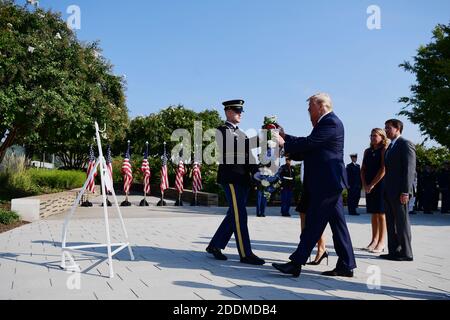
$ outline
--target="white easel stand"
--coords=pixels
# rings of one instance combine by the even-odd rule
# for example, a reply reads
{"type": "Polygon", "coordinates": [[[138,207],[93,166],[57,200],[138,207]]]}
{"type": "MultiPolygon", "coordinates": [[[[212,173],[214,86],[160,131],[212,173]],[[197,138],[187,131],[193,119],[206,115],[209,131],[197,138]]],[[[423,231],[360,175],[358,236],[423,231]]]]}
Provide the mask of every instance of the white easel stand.
{"type": "Polygon", "coordinates": [[[96,138],[99,152],[99,156],[94,167],[80,192],[64,222],[62,238],[62,253],[61,268],[70,271],[81,271],[79,266],[75,261],[71,253],[82,253],[107,258],[109,263],[109,274],[110,278],[114,277],[112,257],[119,252],[128,247],[131,260],[134,261],[134,256],[131,247],[129,243],[128,236],[122,216],[111,178],[108,173],[105,159],[102,150],[98,124],[95,121],[96,134],[96,138]],[[74,246],[66,246],[67,233],[68,229],[68,225],[77,208],[82,197],[86,191],[88,183],[92,178],[97,169],[100,165],[101,182],[104,216],[106,231],[106,244],[98,244],[74,246]],[[106,197],[106,184],[108,184],[108,189],[111,190],[124,236],[126,242],[120,243],[111,243],[110,231],[108,215],[108,209],[106,197]],[[84,250],[91,248],[103,248],[107,247],[107,254],[94,252],[84,250]],[[66,265],[66,260],[70,260],[70,265],[66,265]],[[119,247],[113,251],[112,252],[112,247],[119,247]]]}

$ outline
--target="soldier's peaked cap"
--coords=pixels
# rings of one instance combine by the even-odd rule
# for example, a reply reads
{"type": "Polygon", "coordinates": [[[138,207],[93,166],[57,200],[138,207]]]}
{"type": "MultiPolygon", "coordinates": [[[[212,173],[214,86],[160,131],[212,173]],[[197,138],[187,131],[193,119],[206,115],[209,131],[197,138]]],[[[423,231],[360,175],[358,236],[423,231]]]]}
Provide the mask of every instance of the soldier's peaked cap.
{"type": "Polygon", "coordinates": [[[244,100],[232,100],[223,102],[223,103],[225,110],[233,109],[231,110],[239,111],[243,112],[243,106],[245,102],[244,100]]]}

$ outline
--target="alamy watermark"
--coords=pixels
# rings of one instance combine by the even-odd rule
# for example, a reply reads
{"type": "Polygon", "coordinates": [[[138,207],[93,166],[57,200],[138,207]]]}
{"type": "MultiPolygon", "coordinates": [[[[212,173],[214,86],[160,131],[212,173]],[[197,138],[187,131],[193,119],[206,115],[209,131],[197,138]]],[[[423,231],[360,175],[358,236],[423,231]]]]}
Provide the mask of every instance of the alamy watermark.
{"type": "Polygon", "coordinates": [[[366,274],[370,274],[369,275],[366,282],[367,288],[370,290],[380,290],[381,288],[381,268],[378,266],[374,265],[370,265],[366,270],[366,274]]]}
{"type": "Polygon", "coordinates": [[[66,12],[69,16],[66,21],[67,25],[68,28],[72,30],[80,30],[81,28],[81,10],[79,6],[77,5],[70,5],[69,7],[68,5],[66,12]]]}
{"type": "Polygon", "coordinates": [[[381,28],[381,9],[379,6],[375,5],[370,5],[367,9],[367,11],[366,11],[369,16],[366,23],[369,30],[380,30],[381,28]]]}

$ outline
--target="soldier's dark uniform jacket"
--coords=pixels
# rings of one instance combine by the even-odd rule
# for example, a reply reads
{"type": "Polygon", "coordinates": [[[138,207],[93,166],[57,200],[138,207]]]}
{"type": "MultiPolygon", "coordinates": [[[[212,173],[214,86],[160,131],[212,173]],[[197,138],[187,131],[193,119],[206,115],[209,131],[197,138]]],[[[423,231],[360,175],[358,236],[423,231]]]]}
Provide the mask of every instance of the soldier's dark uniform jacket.
{"type": "Polygon", "coordinates": [[[294,188],[295,180],[295,170],[293,166],[283,165],[280,170],[281,181],[282,183],[282,187],[291,190],[295,189],[294,188]]]}
{"type": "Polygon", "coordinates": [[[219,166],[217,180],[218,184],[228,184],[230,183],[244,185],[250,185],[252,181],[252,175],[258,171],[257,161],[250,149],[250,147],[257,147],[257,140],[249,139],[244,132],[229,122],[225,122],[224,124],[217,128],[216,137],[216,141],[218,145],[219,157],[219,166]]]}

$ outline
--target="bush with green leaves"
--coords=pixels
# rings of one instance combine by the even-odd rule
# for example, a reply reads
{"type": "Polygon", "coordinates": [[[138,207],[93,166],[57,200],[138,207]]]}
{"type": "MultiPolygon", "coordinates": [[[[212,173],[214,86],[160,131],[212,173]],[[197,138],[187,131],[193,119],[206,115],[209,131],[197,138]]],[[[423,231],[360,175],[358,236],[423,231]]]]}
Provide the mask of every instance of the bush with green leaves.
{"type": "Polygon", "coordinates": [[[8,225],[19,222],[20,220],[20,218],[18,214],[12,211],[5,210],[0,208],[0,224],[8,225]]]}
{"type": "Polygon", "coordinates": [[[47,193],[51,193],[82,187],[86,178],[86,174],[81,171],[66,171],[39,169],[29,169],[27,170],[18,171],[4,170],[0,171],[0,192],[2,200],[7,200],[47,193]]]}
{"type": "Polygon", "coordinates": [[[33,184],[40,188],[45,187],[53,189],[72,189],[82,187],[86,179],[86,174],[81,171],[67,171],[35,169],[34,168],[27,171],[33,184]]]}

